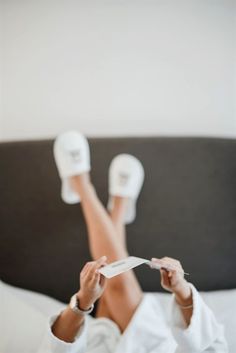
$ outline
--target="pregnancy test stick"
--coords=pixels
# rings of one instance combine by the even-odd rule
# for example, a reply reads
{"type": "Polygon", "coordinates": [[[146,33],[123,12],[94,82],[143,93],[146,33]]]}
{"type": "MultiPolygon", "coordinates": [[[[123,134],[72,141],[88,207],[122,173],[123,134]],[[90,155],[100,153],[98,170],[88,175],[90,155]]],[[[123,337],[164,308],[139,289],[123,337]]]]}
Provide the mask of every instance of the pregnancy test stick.
{"type": "Polygon", "coordinates": [[[99,272],[107,278],[111,278],[134,268],[143,264],[146,264],[153,269],[158,269],[156,270],[165,269],[168,271],[175,270],[174,266],[165,267],[146,259],[141,258],[132,256],[117,261],[103,267],[99,269],[99,272]]]}
{"type": "MultiPolygon", "coordinates": [[[[145,264],[149,265],[152,269],[156,269],[158,270],[163,269],[168,271],[175,270],[177,269],[173,266],[167,266],[169,267],[162,266],[158,264],[151,261],[150,261],[145,264]]],[[[184,275],[190,275],[189,273],[185,272],[184,271],[184,275]]]]}
{"type": "Polygon", "coordinates": [[[99,268],[99,272],[107,278],[111,278],[125,272],[130,270],[145,263],[149,262],[150,261],[142,258],[131,256],[130,256],[126,258],[109,264],[110,265],[105,266],[100,269],[99,268]]]}

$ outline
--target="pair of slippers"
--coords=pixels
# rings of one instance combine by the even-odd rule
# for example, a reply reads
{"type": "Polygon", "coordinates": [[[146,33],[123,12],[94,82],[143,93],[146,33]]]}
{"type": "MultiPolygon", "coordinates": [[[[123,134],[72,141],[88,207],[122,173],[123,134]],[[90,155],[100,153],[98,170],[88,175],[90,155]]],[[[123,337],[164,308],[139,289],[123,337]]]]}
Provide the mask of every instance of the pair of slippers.
{"type": "MultiPolygon", "coordinates": [[[[75,204],[80,202],[80,196],[72,189],[70,182],[70,177],[89,172],[91,168],[89,145],[87,139],[81,134],[76,131],[68,131],[58,136],[54,143],[54,157],[60,177],[62,181],[61,196],[64,202],[71,204],[75,204]]],[[[113,159],[109,168],[109,193],[108,210],[111,211],[113,206],[113,196],[125,197],[129,199],[125,220],[126,224],[132,223],[136,216],[136,202],[142,187],[144,179],[144,170],[140,161],[132,155],[126,154],[120,154],[113,159]]]]}

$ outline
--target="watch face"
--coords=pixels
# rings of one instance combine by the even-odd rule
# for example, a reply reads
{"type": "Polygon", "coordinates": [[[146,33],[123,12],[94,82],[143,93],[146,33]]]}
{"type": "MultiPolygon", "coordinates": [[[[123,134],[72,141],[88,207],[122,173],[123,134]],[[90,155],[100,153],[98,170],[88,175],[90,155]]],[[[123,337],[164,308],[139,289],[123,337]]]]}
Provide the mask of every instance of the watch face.
{"type": "Polygon", "coordinates": [[[76,296],[73,296],[71,299],[71,307],[72,309],[76,309],[77,307],[77,301],[76,296]]]}
{"type": "Polygon", "coordinates": [[[70,302],[70,305],[69,305],[71,309],[75,312],[78,312],[78,304],[76,295],[73,295],[70,302]]]}

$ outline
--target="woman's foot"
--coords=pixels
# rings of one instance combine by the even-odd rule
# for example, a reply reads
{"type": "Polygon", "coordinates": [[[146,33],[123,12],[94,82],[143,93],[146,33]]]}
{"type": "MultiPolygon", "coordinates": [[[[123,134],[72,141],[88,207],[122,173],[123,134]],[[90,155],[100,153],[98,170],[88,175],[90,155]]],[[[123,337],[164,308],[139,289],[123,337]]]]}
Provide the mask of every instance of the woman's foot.
{"type": "Polygon", "coordinates": [[[64,202],[70,204],[74,204],[80,202],[80,195],[77,189],[74,189],[74,185],[71,184],[71,177],[81,177],[78,179],[82,182],[89,179],[90,163],[90,155],[88,141],[83,135],[76,131],[69,131],[59,135],[56,139],[54,143],[54,156],[57,167],[62,183],[61,196],[64,202]]]}
{"type": "Polygon", "coordinates": [[[141,163],[138,159],[131,155],[127,154],[120,154],[113,159],[110,166],[109,171],[109,194],[108,209],[112,214],[115,206],[115,208],[119,210],[121,217],[123,212],[124,223],[128,224],[133,222],[136,216],[136,202],[141,190],[143,184],[144,178],[144,171],[143,167],[141,163]],[[119,207],[117,208],[117,204],[119,207]]]}

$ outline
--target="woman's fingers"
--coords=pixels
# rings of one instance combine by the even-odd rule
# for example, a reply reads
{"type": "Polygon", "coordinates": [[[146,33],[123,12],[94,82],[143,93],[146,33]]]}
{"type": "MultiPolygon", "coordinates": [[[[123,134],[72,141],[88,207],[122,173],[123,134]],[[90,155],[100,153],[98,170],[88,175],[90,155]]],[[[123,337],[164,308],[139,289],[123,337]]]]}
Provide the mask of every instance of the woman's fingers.
{"type": "Polygon", "coordinates": [[[159,265],[160,267],[165,269],[174,273],[177,272],[181,272],[179,273],[184,274],[184,270],[183,269],[180,262],[179,261],[168,257],[165,257],[161,259],[153,258],[152,257],[152,262],[155,264],[159,265]]]}
{"type": "Polygon", "coordinates": [[[105,256],[103,256],[97,260],[96,263],[98,267],[99,268],[106,263],[107,259],[107,257],[105,256]]]}
{"type": "Polygon", "coordinates": [[[107,260],[106,256],[104,256],[99,259],[95,261],[91,262],[89,262],[87,267],[85,270],[84,275],[88,281],[95,280],[93,279],[97,280],[99,277],[98,269],[106,265],[106,260],[107,260]]]}
{"type": "Polygon", "coordinates": [[[98,262],[98,260],[96,261],[91,261],[87,262],[83,269],[82,268],[81,275],[84,276],[88,275],[89,271],[90,273],[92,269],[93,268],[95,267],[97,262],[98,262]]]}
{"type": "Polygon", "coordinates": [[[92,274],[92,275],[89,280],[90,284],[93,285],[99,282],[100,276],[100,274],[95,270],[92,274]]]}
{"type": "Polygon", "coordinates": [[[106,279],[103,275],[99,273],[97,269],[95,269],[95,270],[92,277],[91,278],[89,282],[89,284],[93,287],[94,287],[98,284],[100,285],[101,289],[104,289],[106,281],[106,279]]]}
{"type": "Polygon", "coordinates": [[[179,269],[183,270],[181,263],[177,260],[172,258],[166,257],[162,258],[162,260],[168,264],[170,264],[170,266],[173,266],[175,268],[179,268],[179,269]]]}
{"type": "Polygon", "coordinates": [[[100,284],[102,288],[104,288],[106,284],[107,280],[106,281],[105,275],[104,277],[101,273],[100,275],[100,284]]]}
{"type": "Polygon", "coordinates": [[[161,283],[164,288],[169,288],[170,284],[170,281],[168,276],[168,272],[165,270],[161,269],[160,271],[161,275],[161,283]]]}

